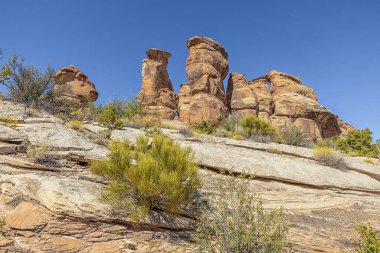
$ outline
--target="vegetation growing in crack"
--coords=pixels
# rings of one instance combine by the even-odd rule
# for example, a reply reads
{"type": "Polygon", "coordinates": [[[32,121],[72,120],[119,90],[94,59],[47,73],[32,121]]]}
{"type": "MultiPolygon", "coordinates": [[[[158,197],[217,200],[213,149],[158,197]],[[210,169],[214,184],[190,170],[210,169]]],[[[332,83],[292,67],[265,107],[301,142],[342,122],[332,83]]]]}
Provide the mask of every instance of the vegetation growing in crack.
{"type": "Polygon", "coordinates": [[[270,211],[264,210],[262,203],[256,196],[249,192],[249,180],[231,177],[228,179],[220,180],[215,189],[220,189],[217,193],[209,198],[210,207],[204,207],[199,218],[198,225],[194,238],[197,249],[201,252],[284,252],[288,252],[290,248],[286,238],[288,230],[288,223],[284,217],[284,213],[282,209],[274,209],[270,211]]]}
{"type": "Polygon", "coordinates": [[[138,137],[136,147],[132,148],[129,142],[113,142],[109,145],[110,153],[109,159],[104,161],[95,161],[91,164],[91,168],[94,173],[103,177],[110,181],[109,185],[101,191],[102,200],[119,210],[129,209],[133,219],[138,220],[149,214],[153,210],[162,210],[170,214],[175,215],[179,213],[181,209],[192,203],[194,195],[200,187],[200,180],[197,167],[193,160],[192,152],[190,148],[183,148],[177,143],[161,135],[156,135],[151,139],[147,137],[138,137]]]}
{"type": "Polygon", "coordinates": [[[339,152],[328,147],[317,147],[313,149],[313,157],[314,159],[323,163],[329,166],[331,166],[341,170],[345,170],[349,168],[344,159],[344,158],[339,152]]]}
{"type": "Polygon", "coordinates": [[[357,252],[360,253],[380,253],[380,238],[376,233],[376,232],[370,223],[360,223],[355,226],[355,229],[359,235],[359,238],[357,242],[358,248],[357,252]]]}

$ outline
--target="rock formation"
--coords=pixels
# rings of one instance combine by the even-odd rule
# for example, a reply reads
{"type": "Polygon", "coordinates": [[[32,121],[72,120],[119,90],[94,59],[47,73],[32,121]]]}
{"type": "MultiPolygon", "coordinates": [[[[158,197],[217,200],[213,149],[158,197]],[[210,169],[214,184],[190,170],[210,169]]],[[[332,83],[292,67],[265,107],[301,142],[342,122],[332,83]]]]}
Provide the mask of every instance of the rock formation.
{"type": "Polygon", "coordinates": [[[251,81],[247,83],[257,97],[259,105],[258,112],[258,117],[267,120],[268,122],[270,121],[270,117],[273,113],[273,101],[272,96],[269,91],[267,81],[265,76],[251,80],[251,81]]]}
{"type": "Polygon", "coordinates": [[[185,118],[184,124],[195,124],[204,121],[208,121],[216,123],[226,117],[227,113],[226,101],[223,82],[229,70],[227,61],[228,55],[222,45],[210,38],[199,36],[191,37],[187,42],[187,46],[189,49],[189,53],[186,65],[186,73],[189,79],[190,95],[190,100],[188,113],[188,117],[180,116],[180,118],[185,118]]]}
{"type": "Polygon", "coordinates": [[[180,90],[178,95],[179,99],[178,102],[179,118],[181,122],[189,122],[189,110],[191,98],[190,93],[190,85],[186,83],[185,83],[181,85],[180,90]]]}
{"type": "Polygon", "coordinates": [[[228,81],[227,94],[227,104],[228,108],[231,113],[239,115],[243,117],[248,115],[257,116],[258,109],[259,105],[258,100],[255,94],[249,86],[246,78],[243,74],[237,73],[231,73],[228,81]]]}
{"type": "Polygon", "coordinates": [[[82,101],[91,102],[95,102],[98,97],[98,93],[95,88],[95,86],[84,73],[74,66],[70,65],[71,66],[62,68],[55,74],[54,78],[55,84],[54,89],[57,95],[61,98],[69,101],[78,102],[82,101]]]}
{"type": "Polygon", "coordinates": [[[274,104],[274,109],[273,113],[276,117],[275,122],[281,122],[277,127],[281,129],[286,121],[289,119],[292,124],[297,123],[295,124],[298,128],[303,129],[308,138],[314,140],[322,138],[328,138],[337,135],[341,133],[336,115],[334,114],[318,103],[316,95],[312,88],[303,85],[301,79],[288,74],[276,71],[270,71],[267,75],[267,79],[270,84],[270,91],[272,95],[274,104]]]}
{"type": "Polygon", "coordinates": [[[171,83],[167,69],[168,59],[172,54],[162,50],[151,48],[146,53],[148,57],[143,60],[142,75],[143,80],[142,83],[142,87],[137,99],[139,102],[147,108],[148,112],[157,113],[164,119],[175,119],[176,114],[178,98],[173,89],[172,83],[171,83]]]}

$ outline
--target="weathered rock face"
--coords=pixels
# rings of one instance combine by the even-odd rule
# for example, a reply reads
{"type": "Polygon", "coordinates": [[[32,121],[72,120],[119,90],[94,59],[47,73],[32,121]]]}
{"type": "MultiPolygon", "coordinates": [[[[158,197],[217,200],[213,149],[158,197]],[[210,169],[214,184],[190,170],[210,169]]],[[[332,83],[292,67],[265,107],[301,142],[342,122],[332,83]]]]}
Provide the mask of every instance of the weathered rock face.
{"type": "Polygon", "coordinates": [[[90,102],[95,102],[98,97],[98,93],[95,88],[95,86],[84,73],[74,66],[70,65],[71,66],[62,68],[58,71],[54,77],[55,85],[54,89],[56,93],[62,98],[69,100],[76,100],[90,102]]]}
{"type": "Polygon", "coordinates": [[[183,85],[182,83],[178,96],[179,97],[178,104],[179,114],[179,118],[181,122],[189,122],[189,117],[191,97],[190,89],[190,85],[186,83],[184,83],[183,85]]]}
{"type": "Polygon", "coordinates": [[[221,120],[227,115],[226,99],[223,84],[223,80],[227,75],[229,69],[227,60],[228,56],[227,53],[221,44],[209,38],[200,36],[196,36],[187,41],[187,46],[189,49],[189,53],[186,66],[186,73],[189,79],[190,93],[191,97],[189,107],[189,117],[185,124],[194,124],[203,121],[219,122],[221,120]]]}
{"type": "Polygon", "coordinates": [[[172,55],[165,51],[157,49],[149,49],[146,53],[148,57],[143,60],[142,77],[143,78],[142,87],[137,99],[143,105],[151,112],[155,112],[159,114],[162,119],[175,119],[176,114],[178,99],[177,95],[174,92],[172,84],[169,78],[169,75],[167,70],[168,58],[172,55]]]}
{"type": "Polygon", "coordinates": [[[243,74],[237,73],[231,73],[228,81],[227,94],[227,105],[230,112],[242,116],[257,116],[258,108],[259,105],[258,100],[255,94],[249,86],[246,78],[243,74]]]}
{"type": "Polygon", "coordinates": [[[264,76],[265,77],[261,77],[254,79],[248,83],[249,86],[256,96],[258,100],[258,117],[264,119],[268,121],[270,121],[270,115],[272,115],[273,111],[273,100],[268,88],[266,77],[264,76]]]}
{"type": "Polygon", "coordinates": [[[267,75],[267,79],[270,84],[270,92],[271,92],[273,96],[280,94],[292,92],[293,93],[297,93],[303,96],[310,98],[317,101],[317,97],[314,91],[311,87],[305,86],[302,83],[301,79],[297,77],[295,77],[289,74],[276,71],[270,71],[267,75]]]}

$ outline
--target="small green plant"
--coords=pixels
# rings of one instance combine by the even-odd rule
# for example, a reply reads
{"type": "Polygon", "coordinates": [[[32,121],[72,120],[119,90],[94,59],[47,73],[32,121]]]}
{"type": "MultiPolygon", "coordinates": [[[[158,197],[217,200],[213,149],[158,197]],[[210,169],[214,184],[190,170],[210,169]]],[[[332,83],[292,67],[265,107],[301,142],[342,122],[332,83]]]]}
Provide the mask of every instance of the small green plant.
{"type": "Polygon", "coordinates": [[[111,129],[114,129],[122,127],[124,124],[124,123],[121,117],[117,112],[117,109],[114,104],[107,104],[103,109],[100,114],[99,119],[100,124],[111,129]]]}
{"type": "Polygon", "coordinates": [[[191,148],[183,148],[177,143],[161,135],[155,135],[151,140],[147,137],[138,137],[136,146],[133,150],[129,142],[113,142],[109,145],[110,153],[109,159],[104,161],[94,161],[91,165],[92,173],[102,176],[110,181],[109,185],[103,189],[101,195],[103,200],[115,208],[121,210],[129,209],[132,214],[132,218],[137,220],[149,214],[151,210],[164,211],[170,214],[175,215],[182,209],[193,201],[193,196],[200,186],[200,180],[197,167],[193,160],[191,148]]]}
{"type": "Polygon", "coordinates": [[[357,252],[360,253],[380,253],[380,239],[376,234],[375,230],[374,229],[370,223],[360,223],[355,226],[355,230],[359,233],[360,238],[357,243],[358,244],[358,248],[357,252]]]}
{"type": "Polygon", "coordinates": [[[371,158],[377,157],[380,153],[380,146],[373,143],[372,132],[367,128],[363,130],[357,130],[349,132],[346,138],[341,138],[337,140],[337,147],[342,151],[350,155],[359,156],[363,156],[371,158]]]}
{"type": "Polygon", "coordinates": [[[307,140],[304,134],[300,129],[295,126],[292,126],[288,128],[281,132],[281,134],[283,138],[283,142],[288,145],[303,147],[312,147],[312,146],[311,142],[307,140]]]}
{"type": "Polygon", "coordinates": [[[70,120],[66,125],[70,128],[77,131],[83,131],[84,129],[83,123],[81,121],[77,120],[70,120]]]}
{"type": "Polygon", "coordinates": [[[247,116],[241,121],[240,125],[243,129],[245,133],[249,136],[256,135],[254,134],[260,133],[260,134],[269,136],[275,134],[276,130],[270,123],[262,119],[255,117],[251,116],[247,116]]]}
{"type": "Polygon", "coordinates": [[[4,123],[8,125],[16,125],[20,122],[18,120],[11,118],[13,117],[7,116],[1,116],[0,118],[0,122],[4,123]]]}
{"type": "Polygon", "coordinates": [[[213,134],[215,131],[215,124],[209,121],[202,121],[201,123],[195,124],[191,126],[192,130],[201,134],[213,134]]]}
{"type": "Polygon", "coordinates": [[[232,139],[237,140],[244,140],[245,138],[243,135],[239,134],[234,134],[232,137],[232,139]]]}
{"type": "Polygon", "coordinates": [[[276,252],[287,252],[290,248],[286,238],[288,230],[288,223],[284,217],[284,213],[282,209],[274,209],[270,211],[264,210],[262,203],[258,198],[249,191],[249,180],[240,178],[228,177],[230,178],[218,181],[216,189],[220,189],[215,195],[209,196],[209,206],[204,207],[198,220],[198,225],[194,237],[198,251],[196,252],[209,252],[213,253],[220,252],[261,252],[265,253],[276,252]]]}
{"type": "Polygon", "coordinates": [[[342,155],[338,152],[328,147],[317,147],[313,149],[313,157],[314,159],[327,165],[342,170],[348,169],[348,166],[345,161],[342,155]]]}

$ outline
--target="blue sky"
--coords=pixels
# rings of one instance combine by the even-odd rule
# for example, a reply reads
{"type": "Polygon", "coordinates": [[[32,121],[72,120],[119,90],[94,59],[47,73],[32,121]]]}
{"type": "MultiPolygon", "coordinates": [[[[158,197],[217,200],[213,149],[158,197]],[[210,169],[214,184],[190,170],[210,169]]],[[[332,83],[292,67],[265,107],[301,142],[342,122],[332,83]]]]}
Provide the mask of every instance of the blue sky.
{"type": "Polygon", "coordinates": [[[0,46],[6,59],[13,53],[22,54],[28,63],[44,68],[50,63],[55,69],[72,64],[81,69],[95,84],[100,93],[99,102],[105,102],[113,98],[131,98],[139,92],[141,81],[141,64],[147,49],[154,47],[169,51],[172,55],[169,61],[169,75],[177,92],[180,84],[186,82],[185,66],[188,50],[185,45],[188,38],[197,35],[209,36],[221,43],[228,50],[230,71],[244,73],[249,80],[262,75],[273,69],[289,73],[300,77],[306,85],[313,87],[318,95],[321,103],[346,121],[359,128],[369,127],[374,133],[375,139],[380,137],[380,0],[319,0],[213,1],[147,0],[143,1],[101,0],[33,0],[0,0],[0,46]]]}

